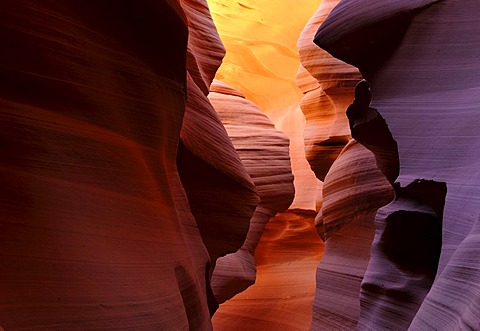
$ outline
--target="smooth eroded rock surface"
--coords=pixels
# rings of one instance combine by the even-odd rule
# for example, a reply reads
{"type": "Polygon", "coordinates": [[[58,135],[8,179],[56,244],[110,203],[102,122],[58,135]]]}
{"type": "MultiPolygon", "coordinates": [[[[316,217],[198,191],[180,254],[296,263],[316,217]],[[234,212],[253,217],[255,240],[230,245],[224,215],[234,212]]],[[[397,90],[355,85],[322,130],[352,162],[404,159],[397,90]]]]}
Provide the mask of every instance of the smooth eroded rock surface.
{"type": "Polygon", "coordinates": [[[242,246],[250,225],[250,219],[259,201],[252,181],[229,138],[223,125],[207,97],[209,88],[225,52],[209,13],[206,0],[183,0],[182,4],[188,20],[190,29],[187,57],[187,94],[186,109],[181,134],[177,162],[182,183],[186,191],[190,207],[195,218],[204,242],[209,252],[212,267],[211,274],[218,257],[234,252],[242,246]]]}
{"type": "Polygon", "coordinates": [[[303,133],[305,125],[305,118],[299,106],[302,92],[295,84],[295,77],[299,63],[299,59],[296,44],[298,36],[308,19],[318,6],[321,0],[286,0],[274,3],[268,0],[208,0],[209,5],[213,18],[226,49],[227,53],[216,77],[244,94],[247,99],[255,103],[269,118],[277,129],[285,133],[290,140],[290,156],[295,188],[295,197],[291,207],[314,210],[320,202],[319,183],[305,158],[305,151],[303,133]]]}
{"type": "Polygon", "coordinates": [[[323,2],[304,28],[297,42],[301,63],[296,79],[297,84],[305,95],[300,103],[301,109],[305,116],[306,122],[304,137],[305,142],[306,158],[317,177],[323,181],[330,167],[350,138],[350,133],[345,110],[352,99],[352,92],[355,85],[361,78],[357,68],[335,58],[312,42],[318,28],[339,0],[327,0],[323,2]]]}
{"type": "MultiPolygon", "coordinates": [[[[480,162],[477,151],[480,140],[478,128],[480,104],[479,93],[480,89],[478,48],[480,44],[480,20],[477,14],[479,3],[450,0],[440,1],[405,1],[390,3],[363,1],[341,1],[316,34],[315,42],[332,54],[357,66],[371,85],[373,99],[370,107],[377,110],[398,146],[398,159],[397,198],[392,205],[386,206],[377,215],[378,228],[371,260],[364,281],[362,296],[362,312],[359,328],[464,329],[478,329],[479,301],[480,292],[478,280],[480,272],[475,263],[480,247],[476,232],[476,226],[480,212],[480,162]],[[391,235],[391,230],[405,237],[402,242],[414,242],[416,249],[412,249],[391,235]],[[419,258],[429,262],[428,268],[415,264],[419,258]]],[[[391,162],[382,152],[376,154],[376,159],[391,162]]],[[[362,122],[375,118],[367,116],[362,122]]]]}
{"type": "Polygon", "coordinates": [[[254,103],[245,99],[240,92],[219,81],[215,81],[212,85],[209,98],[223,123],[233,144],[255,185],[260,201],[250,221],[250,226],[245,242],[237,252],[226,256],[219,259],[212,280],[212,286],[218,302],[222,303],[229,299],[255,282],[255,250],[268,220],[278,212],[286,210],[290,205],[294,196],[293,177],[291,170],[289,152],[289,141],[286,135],[276,129],[270,121],[254,103]]]}
{"type": "Polygon", "coordinates": [[[324,256],[317,268],[316,281],[317,282],[311,330],[341,330],[354,329],[358,321],[360,310],[359,294],[360,290],[360,285],[370,258],[370,250],[375,230],[374,217],[378,208],[393,200],[393,189],[385,177],[376,166],[374,155],[355,140],[351,140],[336,159],[326,177],[323,190],[323,201],[322,208],[316,219],[317,232],[326,240],[324,256]]]}
{"type": "Polygon", "coordinates": [[[0,323],[6,330],[131,329],[139,330],[170,329],[211,329],[207,304],[208,255],[193,217],[177,171],[176,156],[185,105],[186,78],[187,24],[183,11],[176,1],[80,1],[3,1],[0,6],[0,34],[2,42],[0,77],[1,168],[0,205],[2,216],[0,223],[0,323]]]}

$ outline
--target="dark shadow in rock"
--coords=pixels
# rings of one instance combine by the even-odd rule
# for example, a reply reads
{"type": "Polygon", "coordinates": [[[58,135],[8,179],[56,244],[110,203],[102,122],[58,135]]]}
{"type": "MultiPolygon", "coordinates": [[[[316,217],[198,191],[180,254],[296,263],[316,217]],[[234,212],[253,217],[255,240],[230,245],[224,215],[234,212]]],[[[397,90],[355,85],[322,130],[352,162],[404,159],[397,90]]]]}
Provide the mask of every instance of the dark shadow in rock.
{"type": "Polygon", "coordinates": [[[429,275],[433,279],[436,275],[442,244],[442,225],[443,211],[447,190],[446,183],[429,180],[416,180],[404,188],[395,185],[396,201],[402,208],[388,215],[386,219],[386,225],[379,242],[379,246],[386,256],[402,270],[429,275]]]}
{"type": "Polygon", "coordinates": [[[398,146],[391,133],[386,122],[376,109],[369,107],[371,99],[370,87],[367,81],[363,80],[357,84],[355,91],[355,98],[346,111],[350,126],[352,137],[363,145],[375,155],[377,165],[389,182],[393,184],[399,174],[399,163],[398,146]]]}

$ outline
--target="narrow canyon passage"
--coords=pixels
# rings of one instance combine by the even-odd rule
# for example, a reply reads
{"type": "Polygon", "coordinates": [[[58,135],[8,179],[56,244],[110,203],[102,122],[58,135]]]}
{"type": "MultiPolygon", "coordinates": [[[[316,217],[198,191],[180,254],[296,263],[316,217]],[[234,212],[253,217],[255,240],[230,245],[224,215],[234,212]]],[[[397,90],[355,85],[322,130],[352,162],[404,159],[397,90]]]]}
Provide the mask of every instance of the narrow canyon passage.
{"type": "Polygon", "coordinates": [[[312,313],[312,307],[315,291],[315,276],[316,268],[322,256],[324,246],[314,227],[315,211],[293,210],[278,214],[270,220],[266,227],[255,253],[257,261],[257,278],[255,284],[222,305],[212,318],[214,330],[308,330],[311,323],[312,313]]]}
{"type": "MultiPolygon", "coordinates": [[[[221,305],[212,319],[214,330],[307,330],[311,324],[315,285],[316,269],[322,255],[324,245],[314,226],[314,221],[321,199],[319,194],[322,183],[317,180],[306,159],[304,141],[305,118],[300,108],[300,101],[303,95],[295,81],[300,62],[296,44],[300,33],[317,8],[320,1],[283,1],[272,6],[272,1],[230,1],[208,0],[210,11],[226,50],[226,55],[216,75],[217,79],[239,90],[249,100],[254,102],[269,118],[277,129],[287,134],[290,142],[290,158],[295,187],[295,197],[290,210],[278,214],[269,221],[255,251],[256,265],[256,283],[221,305]]],[[[234,112],[241,106],[231,102],[226,111],[234,112]]],[[[218,105],[214,95],[210,100],[218,111],[218,105]]],[[[253,143],[253,138],[244,144],[253,143]]]]}
{"type": "Polygon", "coordinates": [[[342,0],[86,0],[0,0],[0,230],[0,330],[204,331],[443,330],[480,330],[480,78],[480,1],[445,0],[397,1],[342,0]]]}

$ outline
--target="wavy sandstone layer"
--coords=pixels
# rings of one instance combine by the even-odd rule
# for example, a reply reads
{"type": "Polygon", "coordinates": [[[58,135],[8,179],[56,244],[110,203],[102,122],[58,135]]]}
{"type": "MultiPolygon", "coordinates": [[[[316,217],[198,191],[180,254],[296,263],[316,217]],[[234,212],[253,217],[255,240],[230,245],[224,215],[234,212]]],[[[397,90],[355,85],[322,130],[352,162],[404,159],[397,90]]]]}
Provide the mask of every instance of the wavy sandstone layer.
{"type": "Polygon", "coordinates": [[[332,9],[339,1],[335,0],[327,0],[322,2],[318,9],[309,21],[300,35],[297,44],[301,62],[297,75],[297,84],[305,95],[301,101],[300,106],[305,116],[306,122],[304,135],[306,158],[317,177],[323,181],[330,167],[350,138],[350,133],[345,110],[352,99],[353,88],[361,77],[357,68],[335,58],[312,42],[313,38],[318,28],[328,15],[332,9]]]}
{"type": "MultiPolygon", "coordinates": [[[[340,2],[319,30],[315,39],[316,43],[338,58],[358,66],[371,85],[373,100],[371,107],[366,103],[359,107],[360,122],[364,125],[386,123],[398,147],[399,168],[394,202],[380,210],[377,215],[377,228],[372,254],[362,287],[362,309],[359,328],[440,329],[479,329],[480,273],[477,262],[480,249],[478,238],[478,222],[480,211],[480,161],[475,152],[480,142],[480,135],[476,124],[480,119],[479,75],[480,61],[476,51],[480,45],[480,19],[478,15],[478,3],[452,0],[436,1],[408,1],[389,3],[354,0],[340,2]],[[368,109],[379,110],[376,114],[368,109]]],[[[365,130],[358,138],[367,140],[379,164],[395,163],[386,150],[375,135],[365,137],[365,130]]],[[[353,126],[360,123],[354,120],[353,126]]]]}
{"type": "Polygon", "coordinates": [[[214,21],[224,44],[228,51],[218,72],[216,78],[241,91],[247,99],[255,103],[269,118],[277,129],[285,133],[290,140],[290,153],[292,170],[294,175],[295,195],[291,208],[316,209],[319,182],[315,180],[315,176],[305,158],[305,153],[303,133],[305,125],[305,119],[298,105],[303,93],[295,84],[295,77],[298,67],[298,55],[296,47],[298,36],[305,23],[319,5],[320,0],[285,0],[274,3],[268,0],[208,0],[214,21]]]}
{"type": "Polygon", "coordinates": [[[2,44],[0,55],[0,139],[2,143],[0,199],[1,219],[0,323],[6,330],[103,329],[211,329],[207,304],[206,272],[208,257],[177,172],[176,157],[185,104],[187,36],[187,24],[182,10],[176,1],[81,1],[3,1],[0,7],[0,33],[2,44]]]}
{"type": "Polygon", "coordinates": [[[243,245],[250,225],[250,219],[259,201],[252,181],[229,138],[223,125],[207,97],[211,83],[225,53],[224,49],[212,20],[205,0],[183,0],[181,3],[184,9],[190,29],[187,56],[187,100],[180,140],[177,162],[181,179],[187,194],[191,210],[195,218],[212,263],[211,275],[218,257],[234,252],[243,245]]]}
{"type": "Polygon", "coordinates": [[[0,275],[5,290],[0,307],[0,323],[8,328],[78,328],[187,329],[211,329],[209,316],[218,306],[208,283],[217,258],[240,248],[244,243],[252,214],[259,201],[252,181],[208,99],[209,87],[225,53],[204,0],[185,0],[151,4],[147,2],[104,2],[100,4],[64,2],[39,5],[27,1],[5,4],[2,9],[1,35],[7,44],[2,54],[2,136],[8,147],[1,162],[5,172],[12,175],[2,179],[2,204],[5,215],[1,261],[7,266],[0,275]]]}
{"type": "Polygon", "coordinates": [[[255,282],[255,250],[268,220],[278,212],[286,210],[290,205],[294,197],[293,176],[291,172],[289,152],[289,141],[286,135],[276,130],[266,115],[253,103],[245,99],[240,92],[219,81],[212,83],[209,99],[217,112],[226,129],[231,140],[253,182],[260,197],[260,201],[250,221],[250,227],[244,244],[236,253],[230,254],[219,259],[212,278],[212,287],[218,302],[223,303],[255,282]]]}
{"type": "Polygon", "coordinates": [[[322,237],[326,241],[324,255],[317,269],[316,279],[317,283],[315,299],[313,310],[312,330],[341,330],[354,329],[358,321],[360,310],[359,294],[360,290],[360,285],[370,258],[370,250],[375,231],[374,218],[377,209],[393,200],[393,190],[390,184],[376,166],[374,155],[355,140],[351,140],[336,159],[326,177],[323,190],[323,201],[322,208],[316,219],[316,227],[322,237]]]}
{"type": "Polygon", "coordinates": [[[393,197],[392,188],[377,167],[372,153],[354,140],[350,140],[350,129],[345,111],[353,96],[354,85],[361,79],[358,69],[333,57],[313,43],[313,38],[318,28],[339,1],[324,1],[307,24],[298,41],[301,64],[297,76],[297,84],[305,94],[300,105],[306,119],[305,140],[306,156],[318,179],[324,180],[322,207],[316,218],[316,228],[321,237],[325,240],[325,251],[316,273],[316,289],[311,328],[312,330],[343,329],[353,329],[357,323],[360,309],[359,296],[361,282],[370,257],[370,247],[374,234],[374,216],[377,209],[390,201],[393,197]]]}

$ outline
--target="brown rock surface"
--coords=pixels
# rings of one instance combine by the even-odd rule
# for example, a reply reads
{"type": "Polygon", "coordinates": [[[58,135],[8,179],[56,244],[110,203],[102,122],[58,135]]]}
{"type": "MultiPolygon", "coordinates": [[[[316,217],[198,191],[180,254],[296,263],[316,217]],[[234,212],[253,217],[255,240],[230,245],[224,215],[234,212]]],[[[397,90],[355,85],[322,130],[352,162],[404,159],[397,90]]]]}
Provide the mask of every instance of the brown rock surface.
{"type": "Polygon", "coordinates": [[[1,203],[3,212],[1,259],[5,266],[0,274],[3,289],[0,306],[0,324],[8,328],[66,329],[71,327],[85,329],[211,329],[209,314],[217,306],[208,282],[217,257],[237,250],[245,240],[252,214],[259,200],[253,184],[207,96],[211,83],[225,52],[212,21],[205,0],[185,0],[156,3],[124,1],[120,3],[107,1],[100,4],[51,1],[43,5],[32,1],[8,2],[2,5],[0,33],[5,44],[2,52],[1,107],[2,140],[7,147],[2,156],[2,167],[8,176],[2,178],[1,203]]]}
{"type": "Polygon", "coordinates": [[[245,99],[240,92],[217,80],[212,84],[209,98],[223,123],[234,146],[253,181],[261,200],[250,221],[250,227],[244,244],[236,253],[228,255],[219,259],[212,279],[212,287],[219,303],[223,303],[255,282],[255,260],[254,253],[266,224],[277,212],[286,210],[290,205],[294,197],[293,176],[291,172],[289,152],[289,141],[285,134],[276,130],[266,115],[253,103],[245,99]]]}
{"type": "MultiPolygon", "coordinates": [[[[367,126],[372,119],[378,123],[384,120],[398,146],[399,172],[396,198],[394,203],[381,209],[377,215],[378,228],[370,262],[363,283],[360,328],[437,329],[479,329],[480,272],[477,265],[480,249],[477,230],[480,211],[480,162],[476,150],[480,141],[478,127],[480,103],[479,58],[477,52],[480,43],[478,3],[451,0],[439,1],[403,1],[388,3],[356,0],[352,1],[341,1],[316,34],[316,42],[327,51],[343,60],[358,66],[371,85],[373,100],[371,107],[364,106],[359,119],[367,126]],[[369,109],[377,109],[379,116],[369,117],[369,109]]],[[[378,160],[396,163],[377,150],[378,143],[373,135],[367,139],[378,160]]]]}
{"type": "Polygon", "coordinates": [[[0,287],[0,323],[6,330],[129,329],[141,330],[193,328],[207,330],[211,328],[207,306],[205,274],[208,258],[177,172],[176,155],[185,104],[187,28],[182,10],[176,1],[47,1],[2,1],[0,13],[0,33],[2,44],[0,55],[0,138],[2,142],[0,200],[2,215],[0,223],[0,287]]]}
{"type": "Polygon", "coordinates": [[[318,28],[338,1],[323,1],[317,11],[306,25],[297,43],[302,64],[297,74],[297,83],[305,95],[301,102],[301,108],[306,117],[305,139],[306,157],[318,179],[324,180],[322,207],[316,218],[316,226],[319,233],[326,242],[324,256],[317,268],[316,279],[316,288],[311,330],[350,329],[354,328],[358,320],[360,308],[359,298],[360,286],[370,255],[370,247],[374,233],[374,215],[377,209],[392,200],[392,189],[376,166],[373,154],[361,145],[353,140],[345,147],[350,138],[350,131],[345,111],[353,96],[353,87],[361,77],[356,68],[333,57],[313,43],[313,38],[318,28]]]}

